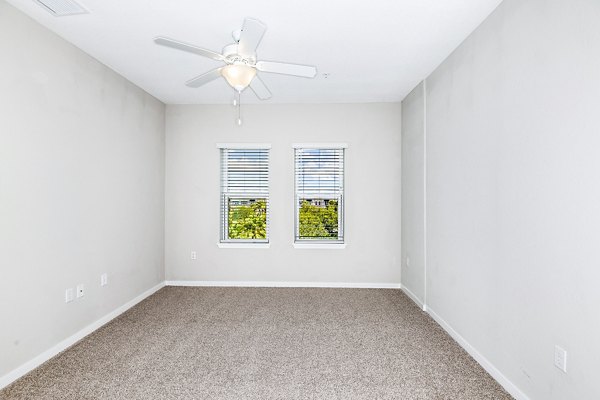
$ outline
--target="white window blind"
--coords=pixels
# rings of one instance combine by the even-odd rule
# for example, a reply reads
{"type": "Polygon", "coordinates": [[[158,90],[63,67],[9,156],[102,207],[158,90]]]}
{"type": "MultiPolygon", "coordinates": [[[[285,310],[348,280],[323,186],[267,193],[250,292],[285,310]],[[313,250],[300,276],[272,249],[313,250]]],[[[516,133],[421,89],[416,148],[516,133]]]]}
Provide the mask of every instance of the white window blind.
{"type": "Polygon", "coordinates": [[[315,242],[336,242],[343,243],[344,239],[343,219],[344,187],[344,148],[295,148],[296,234],[296,242],[306,241],[315,242]]]}
{"type": "Polygon", "coordinates": [[[221,242],[268,242],[269,208],[269,149],[249,148],[221,148],[221,242]]]}

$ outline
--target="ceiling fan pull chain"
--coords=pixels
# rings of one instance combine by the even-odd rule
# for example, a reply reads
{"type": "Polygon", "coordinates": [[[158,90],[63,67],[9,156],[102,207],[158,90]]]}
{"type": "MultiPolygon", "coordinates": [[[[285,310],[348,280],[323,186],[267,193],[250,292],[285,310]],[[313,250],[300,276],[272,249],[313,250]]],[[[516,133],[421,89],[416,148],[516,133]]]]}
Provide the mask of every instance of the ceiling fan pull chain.
{"type": "Polygon", "coordinates": [[[240,126],[242,125],[241,112],[241,91],[238,91],[237,93],[238,99],[237,103],[239,104],[237,105],[238,111],[238,121],[237,119],[238,126],[240,126]]]}

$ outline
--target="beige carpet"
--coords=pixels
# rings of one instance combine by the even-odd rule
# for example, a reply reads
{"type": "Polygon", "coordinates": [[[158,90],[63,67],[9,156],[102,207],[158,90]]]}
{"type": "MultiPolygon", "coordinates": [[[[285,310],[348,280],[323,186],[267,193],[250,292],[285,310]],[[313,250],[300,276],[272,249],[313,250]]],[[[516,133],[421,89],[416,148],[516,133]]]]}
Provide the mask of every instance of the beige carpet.
{"type": "Polygon", "coordinates": [[[168,286],[1,392],[0,399],[364,399],[512,399],[509,395],[433,321],[399,290],[267,288],[181,288],[168,286]]]}

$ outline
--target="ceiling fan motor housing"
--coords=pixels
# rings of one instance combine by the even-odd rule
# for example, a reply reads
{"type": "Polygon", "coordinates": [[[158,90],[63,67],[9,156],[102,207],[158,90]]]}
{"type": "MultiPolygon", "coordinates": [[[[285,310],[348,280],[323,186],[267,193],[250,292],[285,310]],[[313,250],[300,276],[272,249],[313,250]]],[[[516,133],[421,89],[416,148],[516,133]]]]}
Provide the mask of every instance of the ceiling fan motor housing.
{"type": "Polygon", "coordinates": [[[223,48],[222,55],[226,58],[225,62],[229,64],[242,64],[252,66],[256,65],[256,55],[242,55],[238,54],[238,43],[234,43],[228,45],[223,48]]]}

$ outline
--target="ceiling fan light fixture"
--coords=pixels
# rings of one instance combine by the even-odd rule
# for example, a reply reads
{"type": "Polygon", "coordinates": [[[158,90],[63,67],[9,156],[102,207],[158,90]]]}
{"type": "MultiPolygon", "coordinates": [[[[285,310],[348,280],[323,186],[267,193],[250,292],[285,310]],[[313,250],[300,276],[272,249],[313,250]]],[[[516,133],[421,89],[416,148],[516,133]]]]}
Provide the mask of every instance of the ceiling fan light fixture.
{"type": "MultiPolygon", "coordinates": [[[[266,30],[266,25],[257,19],[251,18],[244,18],[242,29],[233,33],[234,43],[226,45],[220,53],[166,37],[158,36],[153,41],[158,45],[168,47],[194,54],[214,60],[223,62],[225,64],[195,77],[185,82],[186,87],[197,88],[221,77],[225,78],[230,86],[240,93],[249,86],[258,99],[263,100],[271,99],[272,95],[270,91],[261,79],[260,74],[269,73],[310,78],[314,78],[318,72],[315,66],[286,63],[285,62],[257,60],[256,50],[266,30]]],[[[35,0],[39,1],[76,1],[74,0],[35,0]]]]}
{"type": "Polygon", "coordinates": [[[243,64],[230,64],[222,68],[221,73],[222,75],[233,88],[239,92],[243,91],[250,84],[252,80],[256,75],[256,70],[254,67],[243,64]]]}

